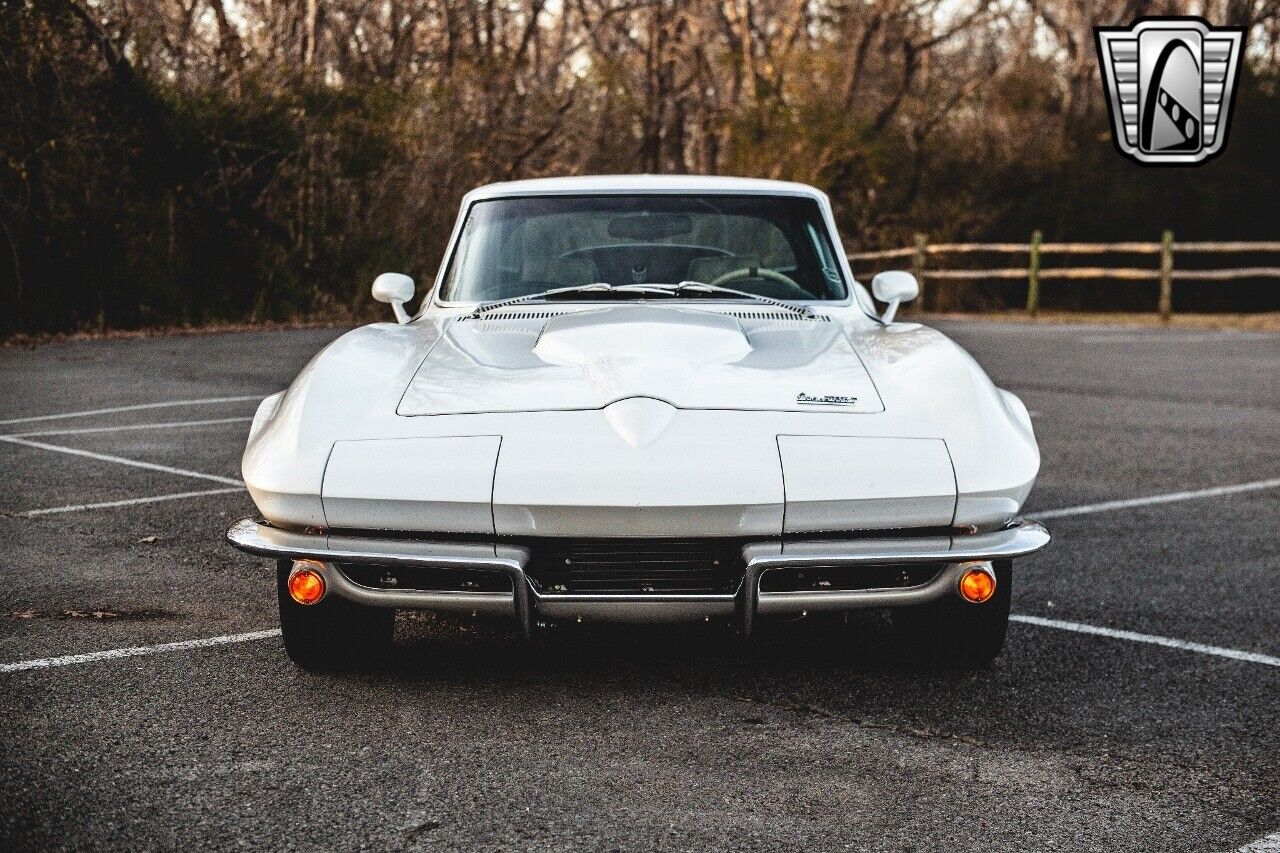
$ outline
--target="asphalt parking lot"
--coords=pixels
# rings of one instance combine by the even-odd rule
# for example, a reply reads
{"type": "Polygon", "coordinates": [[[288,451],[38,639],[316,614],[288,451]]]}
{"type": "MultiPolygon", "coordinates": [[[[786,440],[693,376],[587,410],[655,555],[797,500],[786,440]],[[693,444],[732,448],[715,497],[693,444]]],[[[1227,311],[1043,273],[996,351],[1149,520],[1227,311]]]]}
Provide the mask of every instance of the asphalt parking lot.
{"type": "Polygon", "coordinates": [[[281,388],[335,331],[313,330],[66,343],[0,351],[0,436],[0,481],[0,848],[513,849],[1280,850],[1280,336],[1233,332],[985,323],[941,324],[1032,409],[1045,462],[1027,514],[1042,516],[1056,536],[1049,550],[1015,565],[1014,623],[1003,657],[980,673],[921,672],[896,662],[882,617],[782,627],[747,650],[719,629],[573,629],[526,648],[500,626],[422,617],[400,619],[394,658],[385,669],[350,675],[306,675],[287,661],[276,635],[272,568],[223,544],[222,530],[253,507],[236,483],[240,451],[257,399],[281,388]]]}

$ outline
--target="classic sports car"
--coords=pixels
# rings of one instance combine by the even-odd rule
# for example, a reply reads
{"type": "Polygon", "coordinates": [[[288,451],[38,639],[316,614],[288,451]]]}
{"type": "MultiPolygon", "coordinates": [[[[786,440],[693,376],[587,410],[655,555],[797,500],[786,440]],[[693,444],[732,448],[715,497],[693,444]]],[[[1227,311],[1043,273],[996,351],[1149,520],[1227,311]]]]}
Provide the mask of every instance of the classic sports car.
{"type": "Polygon", "coordinates": [[[936,330],[893,319],[898,305],[917,296],[918,283],[908,272],[883,272],[871,281],[881,312],[850,272],[825,194],[805,185],[746,179],[644,176],[532,180],[484,187],[467,194],[435,284],[412,316],[413,280],[395,272],[377,277],[372,295],[391,304],[398,322],[359,327],[323,349],[284,392],[264,399],[253,419],[242,474],[262,518],[237,521],[226,535],[242,551],[277,559],[281,625],[287,653],[303,667],[329,668],[364,659],[389,644],[396,608],[508,615],[523,635],[561,620],[724,620],[746,636],[767,619],[886,607],[907,648],[936,665],[981,665],[1000,653],[1007,625],[1012,559],[1042,548],[1050,539],[1043,526],[1017,517],[1038,471],[1039,455],[1028,411],[1014,394],[997,388],[967,353],[936,330]]]}

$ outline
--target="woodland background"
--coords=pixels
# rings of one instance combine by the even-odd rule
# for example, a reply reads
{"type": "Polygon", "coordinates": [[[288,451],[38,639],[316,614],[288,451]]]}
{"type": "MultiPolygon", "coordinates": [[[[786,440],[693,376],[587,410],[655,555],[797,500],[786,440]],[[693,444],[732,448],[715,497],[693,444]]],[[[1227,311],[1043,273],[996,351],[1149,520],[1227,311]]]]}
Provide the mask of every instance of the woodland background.
{"type": "MultiPolygon", "coordinates": [[[[642,172],[735,174],[801,180],[830,192],[849,245],[865,249],[909,245],[916,231],[937,240],[1025,240],[1038,227],[1048,240],[1156,240],[1166,227],[1185,240],[1280,238],[1280,0],[1216,0],[1207,4],[1132,0],[141,0],[0,0],[0,334],[297,318],[369,316],[369,283],[378,271],[404,270],[424,284],[434,273],[462,193],[480,183],[526,176],[642,172]],[[1158,14],[1194,14],[1247,29],[1247,54],[1225,154],[1202,167],[1154,169],[1129,163],[1112,146],[1091,28],[1158,14]]],[[[1046,285],[1047,307],[1148,309],[1156,297],[1146,284],[1103,282],[1046,285]]],[[[1179,310],[1280,308],[1280,285],[1273,281],[1179,286],[1179,310]]],[[[949,308],[1018,305],[1019,289],[976,284],[946,294],[949,308]]]]}

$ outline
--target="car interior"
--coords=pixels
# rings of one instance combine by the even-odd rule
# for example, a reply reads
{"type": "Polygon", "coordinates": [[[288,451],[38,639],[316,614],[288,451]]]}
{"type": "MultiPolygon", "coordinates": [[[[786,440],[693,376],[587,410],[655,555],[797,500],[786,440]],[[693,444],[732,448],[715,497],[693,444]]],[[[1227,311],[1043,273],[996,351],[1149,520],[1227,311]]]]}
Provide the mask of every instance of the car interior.
{"type": "Polygon", "coordinates": [[[635,205],[636,197],[606,199],[538,199],[539,205],[518,204],[532,200],[496,200],[476,203],[446,279],[445,299],[486,301],[531,295],[552,289],[599,283],[612,285],[673,284],[690,281],[729,287],[776,299],[807,300],[843,298],[845,288],[815,205],[808,211],[794,209],[797,198],[773,210],[775,199],[734,199],[690,204],[682,198],[684,209],[675,208],[676,200],[652,199],[650,204],[635,205]],[[504,210],[482,208],[502,202],[517,202],[504,210]]]}

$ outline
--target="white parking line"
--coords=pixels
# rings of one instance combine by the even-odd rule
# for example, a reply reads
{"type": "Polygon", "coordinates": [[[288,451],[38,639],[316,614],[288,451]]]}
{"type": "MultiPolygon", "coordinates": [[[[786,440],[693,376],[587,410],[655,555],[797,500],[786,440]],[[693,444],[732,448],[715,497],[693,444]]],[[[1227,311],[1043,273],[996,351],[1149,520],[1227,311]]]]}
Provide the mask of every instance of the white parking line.
{"type": "Polygon", "coordinates": [[[253,417],[241,416],[235,417],[182,421],[158,422],[99,427],[37,431],[15,433],[8,435],[15,438],[40,437],[113,432],[212,425],[251,422],[253,417]]]}
{"type": "Polygon", "coordinates": [[[1280,832],[1276,832],[1256,840],[1236,849],[1233,853],[1280,853],[1280,832]]]}
{"type": "MultiPolygon", "coordinates": [[[[28,517],[76,511],[117,507],[245,491],[243,483],[231,478],[31,440],[31,436],[63,435],[244,422],[252,418],[240,417],[33,432],[0,436],[1,441],[93,459],[227,484],[231,487],[39,509],[19,513],[28,517]]],[[[1280,668],[1280,657],[1130,631],[1013,613],[1009,620],[1029,625],[1148,644],[1280,668]]],[[[0,673],[12,672],[251,641],[279,635],[278,629],[148,646],[126,648],[76,655],[0,664],[0,673]]],[[[1041,511],[1031,515],[1037,519],[1049,519],[1280,488],[1280,477],[1226,486],[1176,492],[1041,511]]],[[[0,421],[1,425],[177,406],[249,401],[258,396],[241,396],[143,404],[0,421]]],[[[1280,853],[1280,833],[1239,849],[1251,853],[1280,853]]]]}
{"type": "MultiPolygon", "coordinates": [[[[1280,657],[1123,630],[1021,614],[1010,614],[1010,621],[1042,627],[1154,645],[1245,662],[1280,667],[1280,657]]],[[[254,641],[279,636],[279,628],[260,631],[168,643],[150,646],[128,647],[89,653],[6,663],[0,663],[0,674],[138,656],[254,641]]],[[[1251,853],[1272,853],[1272,847],[1247,846],[1239,849],[1251,853]]],[[[1279,833],[1256,841],[1253,845],[1270,843],[1280,837],[1279,833]]]]}
{"type": "Polygon", "coordinates": [[[223,397],[177,400],[78,411],[0,420],[0,426],[23,423],[90,416],[132,411],[193,405],[199,405],[254,401],[261,400],[265,395],[246,395],[223,397]]]}
{"type": "Polygon", "coordinates": [[[1143,497],[1108,501],[1072,507],[1040,511],[1029,513],[1029,517],[1039,520],[1089,514],[1118,509],[1122,509],[1222,496],[1269,489],[1280,488],[1280,477],[1232,485],[1160,494],[1143,497]]]}
{"type": "Polygon", "coordinates": [[[242,482],[236,479],[184,469],[73,448],[9,436],[0,436],[1,441],[52,451],[151,470],[182,476],[208,480],[234,486],[243,486],[242,482]]]}
{"type": "Polygon", "coordinates": [[[5,663],[0,663],[0,673],[17,672],[147,655],[165,652],[195,649],[255,641],[280,636],[279,628],[260,631],[175,642],[149,646],[119,648],[105,651],[5,663]]]}
{"type": "Polygon", "coordinates": [[[13,514],[22,517],[32,517],[86,510],[102,509],[154,503],[180,499],[244,492],[248,490],[243,486],[175,493],[110,501],[43,508],[18,512],[13,514]]]}
{"type": "Polygon", "coordinates": [[[1022,614],[1009,614],[1010,621],[1048,628],[1154,645],[1269,666],[1280,667],[1280,657],[1210,645],[1194,642],[1124,630],[1022,614]]]}

